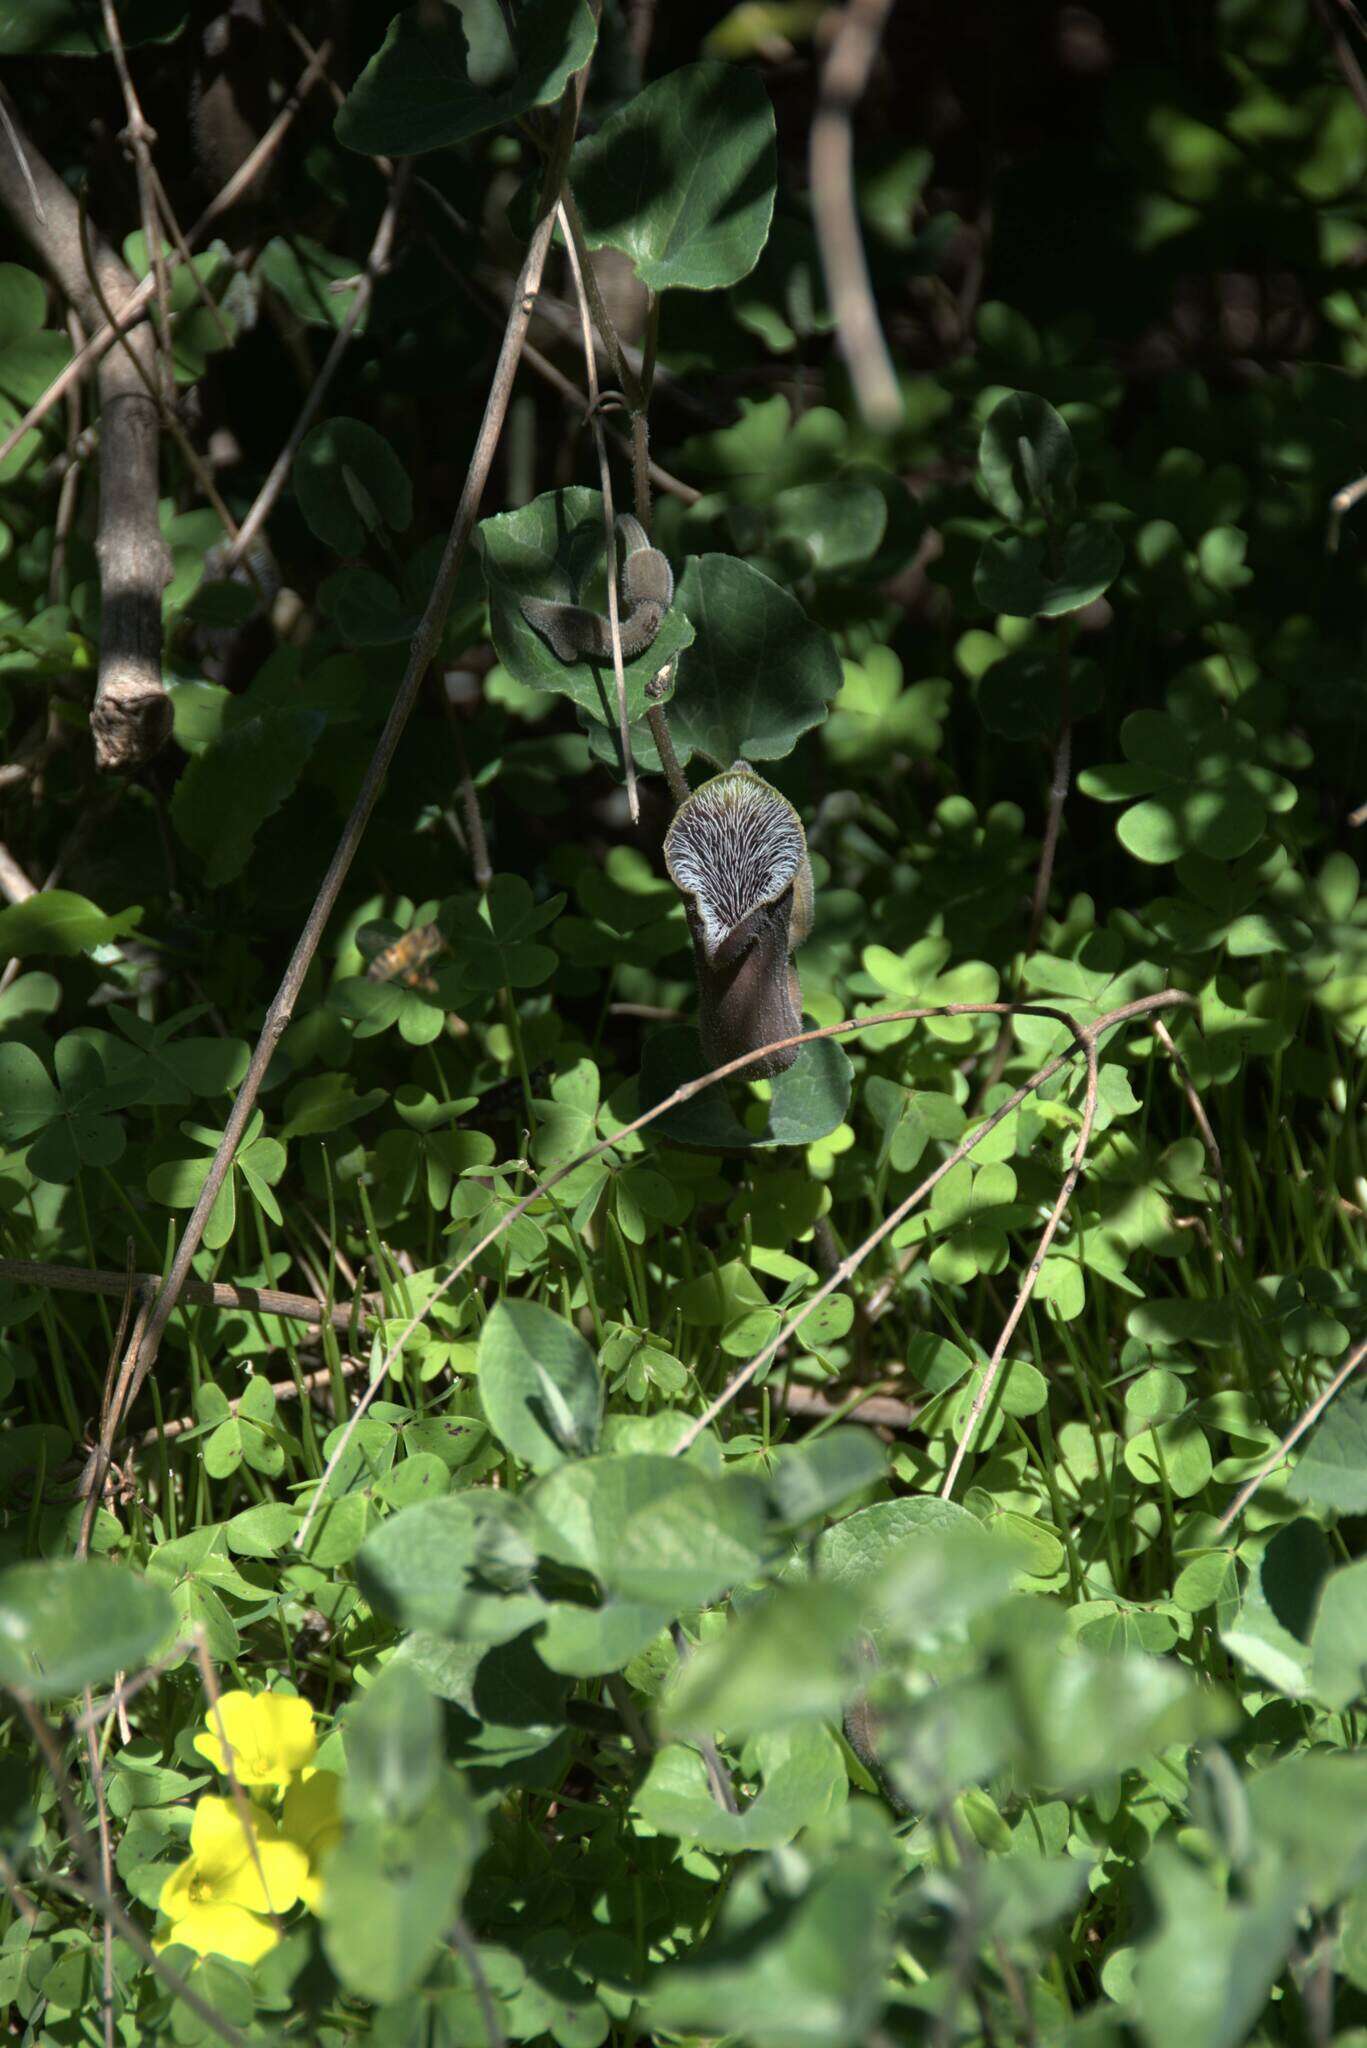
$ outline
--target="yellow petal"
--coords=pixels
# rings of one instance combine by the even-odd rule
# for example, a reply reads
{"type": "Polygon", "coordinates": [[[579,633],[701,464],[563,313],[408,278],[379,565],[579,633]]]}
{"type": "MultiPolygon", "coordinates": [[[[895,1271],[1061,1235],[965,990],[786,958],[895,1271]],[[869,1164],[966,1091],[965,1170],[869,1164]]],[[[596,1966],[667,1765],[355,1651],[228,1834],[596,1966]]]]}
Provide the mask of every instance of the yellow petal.
{"type": "MultiPolygon", "coordinates": [[[[217,1893],[252,1858],[252,1845],[236,1802],[232,1798],[204,1795],[197,1803],[192,1822],[190,1838],[192,1857],[204,1887],[217,1893]]],[[[271,1817],[248,1803],[247,1818],[258,1845],[276,1839],[277,1831],[271,1817]]]]}
{"type": "Polygon", "coordinates": [[[192,1906],[173,1920],[168,1931],[152,1944],[158,1951],[173,1943],[188,1947],[200,1955],[217,1954],[248,1965],[256,1963],[278,1943],[280,1936],[269,1922],[236,1905],[204,1903],[192,1906]]]}
{"type": "Polygon", "coordinates": [[[317,1749],[312,1707],[307,1701],[287,1694],[235,1692],[223,1694],[206,1716],[207,1730],[194,1738],[194,1748],[220,1771],[226,1773],[226,1762],[219,1724],[231,1750],[234,1773],[243,1784],[286,1785],[293,1774],[308,1765],[317,1749]]]}
{"type": "Polygon", "coordinates": [[[277,1839],[257,1842],[257,1858],[244,1862],[214,1894],[226,1902],[258,1912],[284,1913],[294,1905],[308,1876],[308,1860],[304,1851],[295,1843],[277,1839]]]}
{"type": "Polygon", "coordinates": [[[286,1792],[280,1818],[280,1832],[306,1850],[312,1860],[341,1833],[340,1795],[342,1782],[336,1773],[314,1769],[306,1772],[292,1783],[286,1792]]]}
{"type": "Polygon", "coordinates": [[[178,1914],[188,1910],[192,1902],[191,1888],[199,1869],[197,1861],[193,1856],[177,1866],[166,1879],[159,1895],[158,1903],[160,1911],[173,1921],[178,1914]]]}

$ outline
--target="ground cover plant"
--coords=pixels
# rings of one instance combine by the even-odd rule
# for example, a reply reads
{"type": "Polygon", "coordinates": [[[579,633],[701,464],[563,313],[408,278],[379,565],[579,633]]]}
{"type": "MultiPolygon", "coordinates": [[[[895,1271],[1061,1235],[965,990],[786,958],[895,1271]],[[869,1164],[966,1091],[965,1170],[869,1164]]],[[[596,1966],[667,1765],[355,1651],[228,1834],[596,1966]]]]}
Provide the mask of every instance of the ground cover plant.
{"type": "Polygon", "coordinates": [[[27,0],[0,23],[0,2007],[15,2041],[440,2045],[1205,2048],[1367,2042],[1367,1382],[1363,667],[1367,34],[1348,0],[659,8],[643,0],[418,0],[414,6],[27,0]]]}

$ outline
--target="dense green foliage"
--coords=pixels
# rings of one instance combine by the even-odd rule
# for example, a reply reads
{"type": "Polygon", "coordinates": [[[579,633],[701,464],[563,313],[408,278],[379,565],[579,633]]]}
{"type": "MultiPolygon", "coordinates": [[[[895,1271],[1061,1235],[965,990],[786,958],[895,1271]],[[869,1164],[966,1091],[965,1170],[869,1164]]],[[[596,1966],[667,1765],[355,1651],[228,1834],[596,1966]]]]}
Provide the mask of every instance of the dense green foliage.
{"type": "MultiPolygon", "coordinates": [[[[0,2005],[25,2043],[286,2042],[441,2048],[733,2040],[750,2048],[1037,2043],[1113,2048],[1367,2043],[1367,1378],[1349,1373],[1283,1459],[1277,1448],[1367,1339],[1367,1174],[1362,1129],[1367,913],[1356,856],[1367,782],[1363,519],[1330,503],[1367,462],[1366,140],[1357,15],[1329,0],[894,8],[856,120],[859,221],[903,409],[888,432],[865,425],[833,327],[809,201],[807,137],[837,11],[793,4],[694,10],[554,0],[320,5],[243,10],[265,127],[325,34],[346,101],[306,94],[259,188],[171,281],[177,438],[161,444],[170,744],[124,779],[96,775],[88,731],[101,616],[90,401],[48,412],[0,470],[0,853],[39,887],[0,913],[0,1670],[0,2005]],[[612,665],[561,659],[521,609],[528,598],[606,610],[603,509],[571,265],[561,240],[436,658],[227,1176],[84,1539],[82,1477],[130,1331],[124,1272],[162,1274],[205,1182],[268,1009],[396,695],[466,473],[566,82],[591,65],[568,181],[649,414],[653,525],[675,583],[659,636],[623,668],[641,816],[630,818],[612,665]],[[691,784],[749,762],[806,828],[815,923],[795,955],[808,1026],[935,1008],[811,1043],[770,1080],[725,1082],[634,1126],[701,1070],[693,930],[665,866],[660,712],[691,784]],[[244,519],[335,347],[341,353],[258,545],[230,570],[198,450],[232,520],[244,519]],[[349,338],[346,317],[392,192],[394,247],[349,338]]],[[[32,136],[140,275],[146,268],[116,65],[84,0],[0,0],[0,56],[32,136]]],[[[202,163],[205,22],[177,0],[124,0],[118,11],[170,201],[187,221],[221,183],[202,163]]],[[[0,435],[70,358],[65,309],[16,236],[0,269],[0,435]]],[[[603,405],[616,508],[643,507],[628,411],[603,405]]],[[[801,832],[759,906],[782,973],[801,832]]]]}

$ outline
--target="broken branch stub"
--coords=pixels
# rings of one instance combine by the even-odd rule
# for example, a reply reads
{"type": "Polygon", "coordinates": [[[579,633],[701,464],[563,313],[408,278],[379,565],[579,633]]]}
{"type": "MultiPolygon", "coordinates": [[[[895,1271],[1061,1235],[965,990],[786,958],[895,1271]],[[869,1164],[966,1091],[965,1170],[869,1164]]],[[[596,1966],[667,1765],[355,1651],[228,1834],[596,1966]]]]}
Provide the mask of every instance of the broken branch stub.
{"type": "MultiPolygon", "coordinates": [[[[699,1030],[708,1065],[718,1065],[801,1030],[801,989],[789,955],[809,935],[812,919],[812,879],[802,821],[788,800],[742,761],[704,783],[679,807],[664,841],[666,869],[686,902],[700,997],[699,1030]]],[[[755,1064],[751,1071],[755,1078],[777,1076],[792,1065],[798,1050],[790,1046],[755,1064]]]]}

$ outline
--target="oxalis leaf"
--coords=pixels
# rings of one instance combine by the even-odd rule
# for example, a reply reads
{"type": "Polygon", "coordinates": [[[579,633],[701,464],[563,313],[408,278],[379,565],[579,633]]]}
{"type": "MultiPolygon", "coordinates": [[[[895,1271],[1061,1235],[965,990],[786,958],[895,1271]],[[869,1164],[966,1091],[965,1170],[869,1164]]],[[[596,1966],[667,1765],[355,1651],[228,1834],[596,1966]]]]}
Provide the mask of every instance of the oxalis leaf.
{"type": "Polygon", "coordinates": [[[802,734],[821,722],[842,685],[841,665],[830,637],[810,620],[795,597],[747,563],[729,555],[711,554],[689,559],[674,602],[692,626],[691,644],[680,663],[669,713],[670,730],[681,762],[700,752],[723,769],[736,760],[774,760],[790,754],[802,734]]]}
{"type": "Polygon", "coordinates": [[[718,62],[702,62],[682,67],[643,90],[572,152],[569,180],[582,211],[589,247],[614,247],[629,255],[641,281],[657,292],[671,286],[711,291],[735,284],[753,269],[765,244],[772,218],[776,180],[775,123],[767,95],[757,71],[718,62]]]}
{"type": "MultiPolygon", "coordinates": [[[[521,599],[533,596],[577,603],[605,615],[607,600],[603,573],[604,535],[601,495],[582,486],[544,494],[519,510],[484,520],[478,530],[488,592],[494,646],[504,667],[519,682],[531,688],[566,695],[592,719],[616,732],[618,721],[615,679],[611,663],[562,662],[522,615],[521,599]]],[[[687,611],[675,598],[653,642],[634,660],[623,662],[629,716],[633,721],[645,715],[647,684],[691,643],[695,632],[687,611]]]]}
{"type": "Polygon", "coordinates": [[[590,1347],[572,1324],[539,1304],[528,1301],[502,1301],[493,1308],[480,1335],[478,1354],[479,1394],[490,1427],[503,1446],[538,1473],[549,1471],[569,1457],[589,1455],[597,1446],[604,1394],[590,1347]]]}
{"type": "Polygon", "coordinates": [[[367,154],[412,155],[458,143],[558,99],[572,73],[589,60],[597,34],[586,0],[523,0],[516,17],[516,49],[511,41],[497,0],[455,0],[455,4],[433,9],[414,5],[392,20],[384,44],[367,65],[338,115],[334,132],[345,147],[367,154]]]}
{"type": "Polygon", "coordinates": [[[137,1669],[174,1625],[175,1617],[167,1590],[121,1567],[103,1563],[66,1561],[18,1564],[0,1576],[0,1683],[40,1697],[63,1696],[102,1682],[121,1669],[137,1669]]]}
{"type": "Polygon", "coordinates": [[[636,1806],[643,1819],[659,1831],[713,1851],[732,1852],[773,1848],[789,1842],[801,1829],[826,1816],[845,1801],[847,1782],[844,1763],[834,1737],[822,1726],[800,1726],[763,1733],[752,1744],[756,1766],[763,1778],[763,1789],[743,1813],[730,1813],[717,1804],[702,1756],[683,1744],[669,1744],[656,1755],[637,1796],[636,1806]]]}

